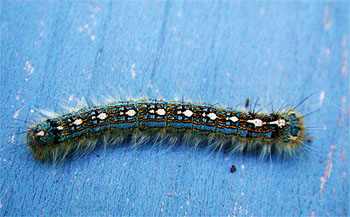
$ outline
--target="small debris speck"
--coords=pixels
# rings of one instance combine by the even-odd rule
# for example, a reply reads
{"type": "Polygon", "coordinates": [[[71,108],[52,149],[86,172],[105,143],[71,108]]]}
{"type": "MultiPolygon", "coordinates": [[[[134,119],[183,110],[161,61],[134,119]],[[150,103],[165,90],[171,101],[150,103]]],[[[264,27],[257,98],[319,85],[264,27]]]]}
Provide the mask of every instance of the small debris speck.
{"type": "Polygon", "coordinates": [[[233,173],[236,171],[236,166],[234,165],[232,165],[230,169],[230,172],[233,173]]]}

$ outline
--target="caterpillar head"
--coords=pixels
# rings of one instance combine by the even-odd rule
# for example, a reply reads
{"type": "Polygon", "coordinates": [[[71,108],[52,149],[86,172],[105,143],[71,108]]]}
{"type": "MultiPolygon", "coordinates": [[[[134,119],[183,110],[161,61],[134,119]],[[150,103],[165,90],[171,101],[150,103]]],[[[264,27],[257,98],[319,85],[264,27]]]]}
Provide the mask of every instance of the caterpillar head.
{"type": "Polygon", "coordinates": [[[285,132],[286,132],[286,135],[283,139],[284,142],[289,144],[295,147],[299,146],[305,139],[304,137],[305,137],[304,123],[300,114],[293,110],[291,110],[286,113],[286,118],[289,124],[285,132]]]}
{"type": "Polygon", "coordinates": [[[45,121],[44,122],[37,125],[33,126],[28,130],[26,138],[27,144],[35,155],[35,159],[36,158],[40,160],[43,160],[43,152],[49,148],[49,146],[52,146],[58,143],[57,139],[57,129],[53,127],[55,123],[49,119],[45,121]]]}

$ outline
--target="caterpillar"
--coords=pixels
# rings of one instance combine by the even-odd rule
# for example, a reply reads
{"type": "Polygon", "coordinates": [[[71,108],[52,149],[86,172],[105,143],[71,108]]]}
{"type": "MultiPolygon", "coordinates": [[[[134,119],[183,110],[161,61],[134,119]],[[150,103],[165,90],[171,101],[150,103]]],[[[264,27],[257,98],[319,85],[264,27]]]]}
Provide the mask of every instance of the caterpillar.
{"type": "Polygon", "coordinates": [[[258,153],[262,157],[269,156],[275,153],[284,156],[290,156],[296,154],[299,149],[303,149],[303,144],[306,140],[305,136],[306,132],[302,116],[293,109],[269,113],[254,112],[195,103],[159,100],[139,100],[135,101],[123,101],[83,108],[77,111],[55,117],[51,117],[40,123],[32,126],[27,130],[26,140],[27,144],[33,153],[35,158],[44,161],[51,161],[62,160],[73,153],[89,151],[99,144],[119,144],[128,139],[134,139],[135,143],[142,143],[150,139],[159,140],[175,143],[179,139],[186,141],[192,141],[195,146],[203,142],[219,150],[224,149],[229,151],[258,153]]]}

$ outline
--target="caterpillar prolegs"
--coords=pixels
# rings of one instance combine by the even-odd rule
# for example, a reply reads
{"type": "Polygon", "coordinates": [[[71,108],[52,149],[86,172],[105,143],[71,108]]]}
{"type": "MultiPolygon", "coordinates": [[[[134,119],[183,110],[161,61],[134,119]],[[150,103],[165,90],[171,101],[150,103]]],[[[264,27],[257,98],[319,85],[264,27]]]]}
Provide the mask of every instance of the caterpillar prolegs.
{"type": "Polygon", "coordinates": [[[158,100],[140,100],[138,101],[122,101],[106,105],[94,106],[60,116],[47,119],[43,122],[29,128],[26,138],[28,145],[36,158],[43,161],[58,160],[78,151],[90,150],[99,144],[118,144],[129,138],[135,138],[139,141],[163,139],[179,138],[183,141],[195,141],[195,146],[201,141],[216,148],[241,152],[251,152],[266,156],[276,153],[280,155],[294,155],[302,148],[305,141],[305,129],[302,116],[292,109],[284,111],[268,113],[249,112],[237,109],[223,108],[210,105],[185,102],[177,102],[158,100]]]}

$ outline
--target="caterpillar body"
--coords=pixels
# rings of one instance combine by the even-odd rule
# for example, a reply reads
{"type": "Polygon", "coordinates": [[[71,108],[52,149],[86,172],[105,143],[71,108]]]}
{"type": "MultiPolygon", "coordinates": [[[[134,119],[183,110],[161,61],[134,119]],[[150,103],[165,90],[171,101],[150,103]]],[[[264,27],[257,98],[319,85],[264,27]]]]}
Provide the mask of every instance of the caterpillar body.
{"type": "Polygon", "coordinates": [[[27,143],[36,158],[42,161],[53,161],[62,159],[74,152],[90,150],[99,144],[118,144],[129,138],[133,138],[140,143],[151,138],[173,141],[179,139],[190,139],[196,145],[204,141],[218,149],[258,153],[262,156],[268,156],[274,153],[282,155],[294,155],[298,149],[302,149],[305,141],[305,129],[302,116],[293,110],[269,113],[258,113],[245,111],[237,109],[221,108],[216,106],[183,102],[177,102],[158,100],[140,100],[138,101],[122,101],[106,105],[94,106],[60,116],[47,119],[43,122],[30,127],[26,137],[27,143]]]}

